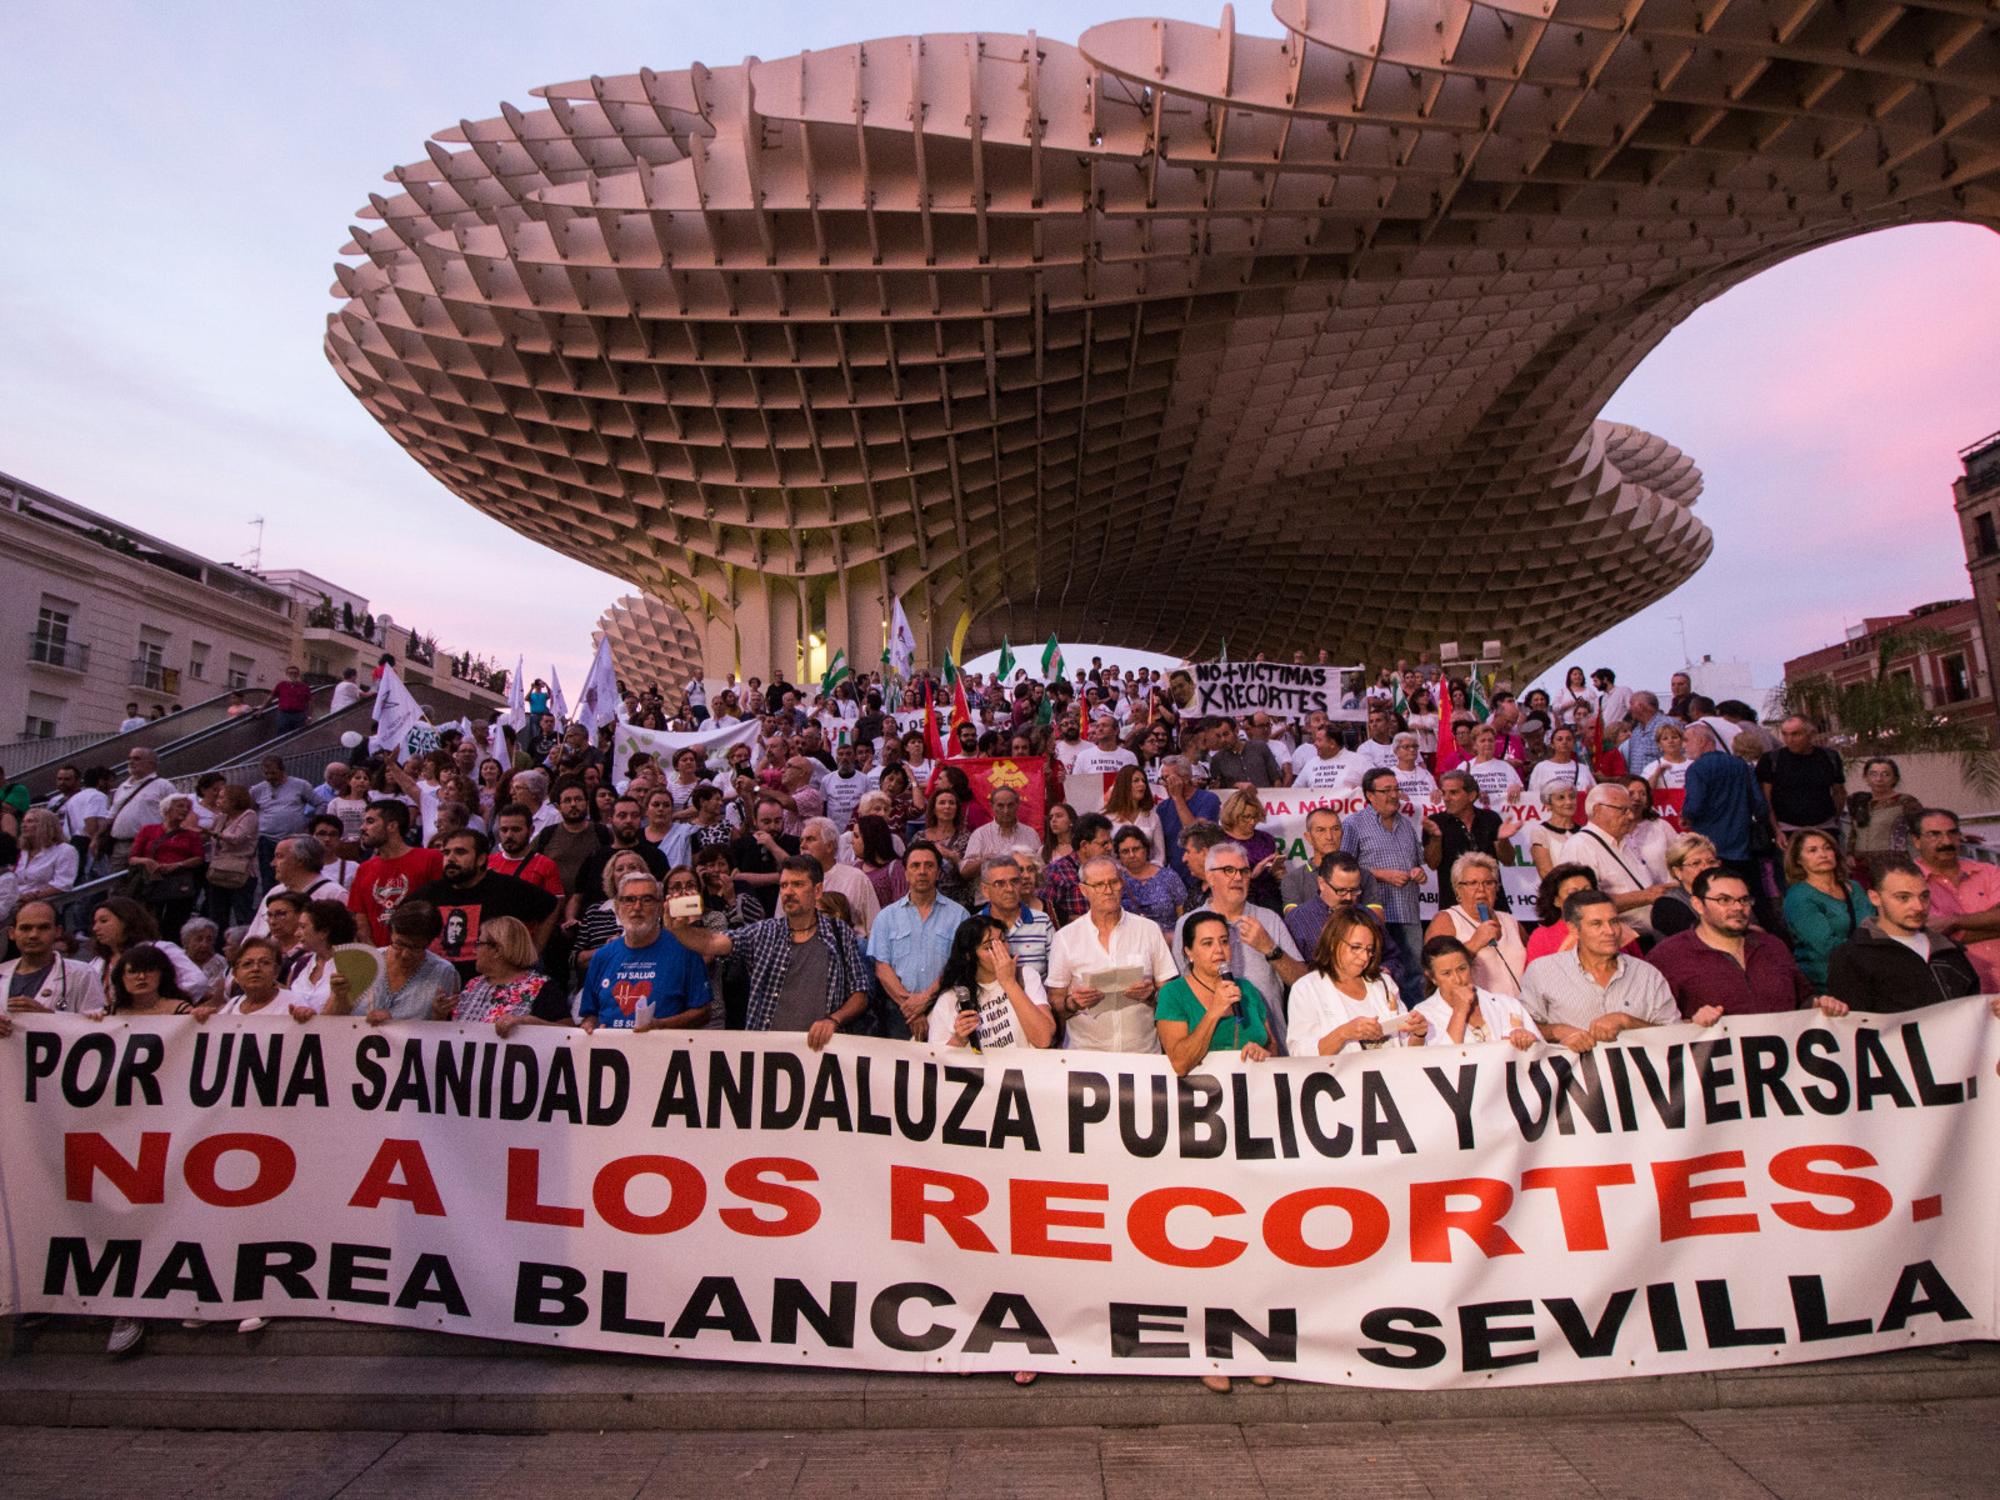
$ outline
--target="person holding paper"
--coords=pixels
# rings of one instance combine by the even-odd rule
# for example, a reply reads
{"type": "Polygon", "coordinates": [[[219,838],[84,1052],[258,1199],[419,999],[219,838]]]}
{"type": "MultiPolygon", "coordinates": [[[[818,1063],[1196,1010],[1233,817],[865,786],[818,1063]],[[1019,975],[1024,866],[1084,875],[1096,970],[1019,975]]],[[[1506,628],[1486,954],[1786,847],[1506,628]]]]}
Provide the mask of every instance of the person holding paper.
{"type": "Polygon", "coordinates": [[[1048,994],[1054,1014],[1067,1021],[1065,1046],[1072,1049],[1157,1054],[1162,1050],[1155,1024],[1153,1000],[1159,986],[1176,977],[1173,958],[1159,927],[1148,918],[1122,909],[1124,886],[1120,867],[1107,855],[1095,855],[1082,864],[1080,884],[1089,904],[1086,913],[1058,931],[1049,949],[1048,994]]]}
{"type": "Polygon", "coordinates": [[[1383,977],[1381,966],[1386,940],[1380,925],[1365,908],[1352,907],[1334,912],[1321,933],[1312,971],[1293,987],[1289,1000],[1288,1032],[1292,1056],[1329,1056],[1351,1049],[1420,1043],[1428,1030],[1427,1021],[1404,1010],[1395,987],[1383,977]]]}

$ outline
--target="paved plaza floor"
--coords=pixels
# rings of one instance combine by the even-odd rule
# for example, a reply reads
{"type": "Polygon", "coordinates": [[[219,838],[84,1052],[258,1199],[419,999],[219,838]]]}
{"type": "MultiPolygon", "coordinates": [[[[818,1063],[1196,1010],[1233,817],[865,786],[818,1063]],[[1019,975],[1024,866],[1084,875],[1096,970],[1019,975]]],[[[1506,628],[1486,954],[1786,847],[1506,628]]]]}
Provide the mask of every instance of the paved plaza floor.
{"type": "Polygon", "coordinates": [[[1154,1428],[1072,1428],[693,1433],[608,1432],[505,1435],[398,1431],[222,1432],[73,1428],[0,1428],[0,1486],[17,1500],[84,1500],[88,1497],[209,1500],[417,1500],[549,1495],[565,1500],[755,1500],[765,1497],[1130,1497],[1134,1500],[1447,1497],[1669,1500],[1882,1495],[1901,1500],[2000,1495],[2000,1397],[1930,1402],[1709,1410],[1629,1416],[1154,1428]]]}

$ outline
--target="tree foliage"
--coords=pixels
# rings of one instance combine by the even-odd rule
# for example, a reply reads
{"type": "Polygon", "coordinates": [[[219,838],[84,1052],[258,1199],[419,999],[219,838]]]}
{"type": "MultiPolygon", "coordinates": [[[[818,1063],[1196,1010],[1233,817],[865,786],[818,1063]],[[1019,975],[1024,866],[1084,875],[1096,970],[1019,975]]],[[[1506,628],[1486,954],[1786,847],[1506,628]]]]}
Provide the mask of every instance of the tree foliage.
{"type": "Polygon", "coordinates": [[[1922,753],[1956,753],[1966,784],[1987,795],[2000,791],[2000,755],[1983,723],[1947,717],[1926,704],[1914,674],[1893,672],[1893,664],[1914,656],[1955,648],[1957,640],[1946,632],[1922,625],[1884,632],[1876,643],[1873,677],[1841,685],[1824,673],[1789,681],[1774,695],[1777,710],[1805,717],[1829,731],[1835,744],[1852,758],[1922,753]]]}

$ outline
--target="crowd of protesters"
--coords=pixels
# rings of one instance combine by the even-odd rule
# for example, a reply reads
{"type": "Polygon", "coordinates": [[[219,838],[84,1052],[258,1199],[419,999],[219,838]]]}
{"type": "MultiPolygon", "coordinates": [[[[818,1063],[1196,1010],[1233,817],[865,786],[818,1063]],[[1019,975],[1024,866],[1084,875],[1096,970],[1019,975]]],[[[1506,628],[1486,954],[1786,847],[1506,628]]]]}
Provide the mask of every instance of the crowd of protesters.
{"type": "MultiPolygon", "coordinates": [[[[1957,815],[1902,795],[1894,761],[1871,759],[1851,794],[1843,761],[1798,717],[1767,729],[1744,704],[1706,700],[1678,673],[1664,693],[1623,688],[1608,669],[1523,695],[1399,668],[1350,685],[1350,715],[1195,717],[1168,676],[1093,664],[1069,681],[849,677],[823,691],[755,679],[626,693],[620,717],[646,729],[703,733],[755,723],[727,752],[613,757],[613,730],[560,724],[542,682],[528,691],[522,730],[441,730],[435,751],[333,759],[313,784],[273,757],[250,787],[209,775],[180,790],[137,748],[117,786],[106,768],[63,768],[47,806],[0,805],[0,838],[11,839],[9,1012],[263,1017],[308,1026],[323,1015],[624,1032],[721,1028],[792,1034],[815,1050],[843,1031],[970,1050],[1061,1048],[1161,1054],[1182,1074],[1229,1053],[1243,1060],[1407,1046],[1599,1047],[1636,1028],[1799,1009],[1881,1014],[2000,990],[2000,867],[1970,859],[1957,815]],[[1262,789],[1350,790],[1356,811],[1315,810],[1290,847],[1273,836],[1262,789]],[[1032,822],[1014,785],[977,792],[961,761],[978,756],[1042,764],[1043,813],[1032,822]],[[66,895],[82,878],[111,874],[116,890],[86,902],[66,895]],[[1508,898],[1508,868],[1534,884],[1533,901],[1508,898]],[[1436,914],[1424,922],[1419,895],[1435,884],[1436,914]]],[[[144,1325],[118,1321],[113,1352],[137,1348],[144,1325]]]]}

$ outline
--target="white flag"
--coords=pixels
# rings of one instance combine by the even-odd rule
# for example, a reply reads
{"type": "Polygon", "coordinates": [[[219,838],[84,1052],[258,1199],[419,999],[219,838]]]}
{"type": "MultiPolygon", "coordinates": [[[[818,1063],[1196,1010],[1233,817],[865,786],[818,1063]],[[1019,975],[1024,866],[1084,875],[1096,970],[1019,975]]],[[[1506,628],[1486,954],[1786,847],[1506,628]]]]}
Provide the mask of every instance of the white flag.
{"type": "Polygon", "coordinates": [[[378,682],[374,703],[375,732],[368,745],[371,751],[391,750],[398,754],[402,752],[409,732],[421,722],[423,716],[421,708],[393,668],[385,666],[378,682]]]}
{"type": "Polygon", "coordinates": [[[574,722],[584,725],[594,739],[599,728],[617,720],[619,708],[619,698],[610,642],[608,635],[601,638],[581,692],[574,722]]]}
{"type": "Polygon", "coordinates": [[[504,773],[513,767],[512,753],[506,741],[506,722],[502,718],[493,720],[489,726],[487,743],[485,749],[486,755],[499,763],[504,773]]]}
{"type": "Polygon", "coordinates": [[[517,658],[517,668],[510,681],[507,707],[499,720],[518,735],[525,729],[528,719],[525,692],[525,680],[524,657],[517,658]]]}
{"type": "Polygon", "coordinates": [[[559,728],[567,725],[569,715],[566,702],[557,672],[552,664],[550,674],[550,707],[554,714],[559,728]]]}
{"type": "Polygon", "coordinates": [[[913,671],[916,647],[915,638],[899,596],[893,601],[889,647],[890,665],[899,677],[907,680],[913,671]]]}

